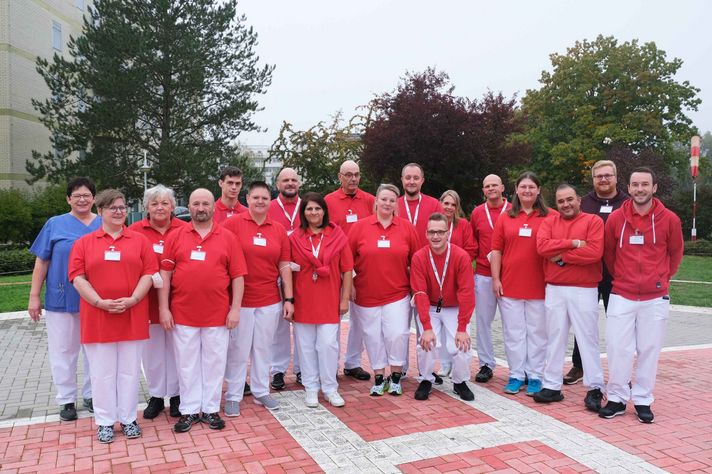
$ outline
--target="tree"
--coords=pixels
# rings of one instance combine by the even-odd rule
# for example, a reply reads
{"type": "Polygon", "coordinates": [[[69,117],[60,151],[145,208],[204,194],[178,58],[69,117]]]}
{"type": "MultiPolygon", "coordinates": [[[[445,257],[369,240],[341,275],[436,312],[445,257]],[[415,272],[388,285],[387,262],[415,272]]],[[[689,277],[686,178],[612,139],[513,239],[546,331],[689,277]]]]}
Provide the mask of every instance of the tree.
{"type": "Polygon", "coordinates": [[[592,164],[606,155],[608,144],[625,146],[636,153],[648,149],[665,157],[669,162],[680,161],[675,148],[675,143],[688,143],[695,130],[685,110],[696,110],[701,101],[697,96],[699,90],[687,81],[679,82],[674,77],[684,62],[676,57],[668,61],[666,53],[651,42],[642,44],[635,40],[620,44],[615,38],[598,36],[595,41],[578,41],[563,55],[555,53],[550,56],[553,72],[543,71],[540,80],[542,87],[537,90],[528,90],[521,103],[527,118],[528,130],[517,139],[532,146],[532,159],[528,167],[538,173],[544,181],[552,184],[562,180],[577,184],[588,181],[592,164]]]}
{"type": "Polygon", "coordinates": [[[424,192],[438,197],[446,189],[457,189],[466,208],[471,208],[471,203],[482,201],[481,183],[486,174],[495,173],[505,178],[507,167],[521,163],[527,156],[526,146],[509,144],[510,134],[523,131],[521,115],[516,112],[515,99],[507,99],[501,94],[487,93],[480,102],[455,96],[447,74],[430,68],[421,73],[407,73],[395,91],[376,96],[370,103],[370,117],[364,133],[363,164],[369,175],[381,181],[399,184],[402,166],[410,162],[420,163],[425,172],[424,192]]]}
{"type": "Polygon", "coordinates": [[[97,0],[88,9],[81,37],[70,39],[68,46],[69,60],[55,54],[52,60],[37,58],[37,69],[49,86],[52,98],[32,101],[49,130],[54,150],[44,154],[35,152],[26,167],[35,180],[45,177],[53,183],[76,175],[91,175],[99,187],[116,186],[135,198],[142,190],[142,173],[137,169],[146,149],[151,165],[150,181],[173,187],[180,194],[186,194],[196,186],[206,186],[215,180],[219,166],[236,151],[231,144],[241,131],[259,130],[251,117],[259,108],[255,96],[264,93],[271,80],[273,66],[259,66],[256,53],[257,35],[236,12],[236,1],[190,0],[97,0]]]}

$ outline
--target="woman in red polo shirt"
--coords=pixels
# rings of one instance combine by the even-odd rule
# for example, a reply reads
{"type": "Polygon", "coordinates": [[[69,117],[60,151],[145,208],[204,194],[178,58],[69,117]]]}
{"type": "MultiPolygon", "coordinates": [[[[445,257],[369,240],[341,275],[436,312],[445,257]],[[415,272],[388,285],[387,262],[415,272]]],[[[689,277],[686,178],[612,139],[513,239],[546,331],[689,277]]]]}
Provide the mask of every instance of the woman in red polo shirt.
{"type": "Polygon", "coordinates": [[[390,184],[381,184],[376,195],[375,214],[355,223],[349,232],[348,239],[353,255],[356,275],[354,279],[354,303],[351,318],[356,317],[362,326],[365,345],[375,376],[375,382],[369,394],[379,396],[387,392],[393,395],[402,395],[401,383],[402,367],[408,356],[409,323],[411,310],[409,302],[410,298],[409,266],[411,257],[419,247],[418,236],[414,227],[406,220],[395,215],[399,193],[398,188],[390,184]],[[390,365],[390,377],[385,378],[385,365],[390,365]]]}
{"type": "Polygon", "coordinates": [[[113,425],[117,420],[121,423],[123,433],[128,438],[141,437],[141,431],[136,421],[142,347],[142,341],[149,338],[148,299],[144,298],[152,284],[152,275],[158,271],[158,264],[149,242],[145,237],[124,227],[127,209],[124,195],[116,189],[107,189],[96,195],[96,205],[102,220],[101,228],[79,239],[72,249],[69,264],[69,277],[80,296],[81,341],[85,348],[92,368],[92,381],[95,422],[98,426],[98,441],[110,444],[113,440],[113,425]]]}
{"type": "Polygon", "coordinates": [[[352,281],[353,259],[346,236],[341,228],[330,222],[326,202],[320,194],[308,193],[302,197],[299,208],[300,228],[290,236],[292,261],[296,264],[293,275],[295,306],[293,318],[296,343],[299,352],[302,381],[306,389],[305,404],[309,407],[318,407],[318,393],[320,389],[331,406],[342,407],[345,403],[338,391],[336,375],[338,369],[340,316],[348,311],[352,281]]]}
{"type": "Polygon", "coordinates": [[[555,211],[548,208],[541,194],[541,183],[533,172],[524,172],[518,178],[515,185],[516,193],[512,201],[512,208],[497,220],[493,233],[491,262],[493,291],[498,298],[502,317],[504,341],[510,372],[508,383],[504,388],[504,393],[515,394],[520,391],[528,376],[527,395],[532,396],[541,390],[541,380],[546,360],[546,324],[544,300],[545,296],[544,261],[538,254],[536,248],[537,231],[546,216],[555,211]]]}

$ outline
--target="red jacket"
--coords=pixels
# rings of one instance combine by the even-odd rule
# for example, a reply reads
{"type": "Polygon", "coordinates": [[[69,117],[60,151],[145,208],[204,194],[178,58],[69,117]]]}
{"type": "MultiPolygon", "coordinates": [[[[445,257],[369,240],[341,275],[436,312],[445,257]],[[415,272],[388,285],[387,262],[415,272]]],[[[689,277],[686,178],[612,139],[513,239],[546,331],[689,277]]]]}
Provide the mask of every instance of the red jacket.
{"type": "Polygon", "coordinates": [[[613,286],[612,293],[634,300],[649,300],[667,295],[671,277],[677,272],[683,256],[683,236],[679,217],[665,207],[658,199],[654,198],[652,207],[647,214],[641,216],[634,209],[632,199],[626,202],[609,216],[605,226],[604,261],[613,276],[613,286]],[[631,236],[637,235],[642,236],[642,244],[631,243],[631,236]]]}

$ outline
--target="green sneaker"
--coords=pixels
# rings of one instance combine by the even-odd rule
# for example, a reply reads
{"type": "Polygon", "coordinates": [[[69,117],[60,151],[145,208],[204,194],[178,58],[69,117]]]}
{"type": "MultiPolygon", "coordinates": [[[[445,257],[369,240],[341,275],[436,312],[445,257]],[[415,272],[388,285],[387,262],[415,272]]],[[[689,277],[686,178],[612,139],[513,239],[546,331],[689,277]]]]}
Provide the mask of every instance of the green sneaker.
{"type": "Polygon", "coordinates": [[[374,386],[370,389],[370,396],[381,396],[385,394],[388,390],[389,386],[389,380],[385,379],[383,375],[375,375],[375,382],[374,386]]]}

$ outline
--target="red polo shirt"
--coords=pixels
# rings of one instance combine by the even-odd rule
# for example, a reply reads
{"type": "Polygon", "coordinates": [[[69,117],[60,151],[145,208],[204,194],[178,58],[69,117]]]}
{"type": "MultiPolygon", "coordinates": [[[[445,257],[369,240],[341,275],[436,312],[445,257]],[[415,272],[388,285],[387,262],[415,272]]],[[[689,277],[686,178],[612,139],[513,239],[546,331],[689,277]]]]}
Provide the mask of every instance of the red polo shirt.
{"type": "Polygon", "coordinates": [[[279,261],[289,262],[291,255],[290,245],[285,228],[280,224],[272,220],[268,215],[262,225],[258,225],[247,211],[227,221],[223,225],[237,236],[243,251],[250,272],[245,278],[245,292],[242,303],[243,307],[254,308],[272,305],[281,301],[280,291],[277,282],[279,275],[279,261]]]}
{"type": "Polygon", "coordinates": [[[247,207],[243,206],[239,201],[236,203],[234,208],[230,208],[223,204],[222,200],[218,199],[215,203],[215,208],[214,212],[213,219],[215,223],[220,224],[229,218],[241,213],[247,211],[247,207]]]}
{"type": "Polygon", "coordinates": [[[473,238],[477,244],[476,265],[475,273],[484,276],[491,277],[491,272],[490,263],[487,256],[491,250],[491,244],[492,234],[497,221],[501,214],[506,213],[511,207],[511,203],[504,201],[504,204],[495,208],[489,207],[487,202],[476,207],[471,214],[470,223],[473,233],[473,238]],[[489,219],[486,217],[489,211],[489,219]]]}
{"type": "Polygon", "coordinates": [[[453,227],[451,236],[450,237],[450,243],[459,247],[466,251],[470,258],[471,263],[474,260],[477,253],[477,246],[472,233],[472,229],[467,219],[461,218],[457,218],[456,223],[453,227]]]}
{"type": "Polygon", "coordinates": [[[285,202],[280,195],[270,202],[270,206],[268,211],[268,215],[271,220],[278,223],[284,227],[286,231],[290,234],[295,230],[299,228],[301,220],[299,216],[298,207],[298,200],[291,202],[285,202]],[[280,203],[284,206],[284,211],[280,205],[280,203]]]}
{"type": "Polygon", "coordinates": [[[408,200],[407,203],[410,213],[410,220],[406,208],[406,201],[405,196],[401,196],[398,200],[398,213],[400,217],[405,219],[414,225],[419,241],[419,248],[429,245],[426,237],[427,223],[429,218],[432,213],[437,212],[443,213],[443,209],[438,200],[433,197],[421,193],[422,200],[408,200]]]}
{"type": "MultiPolygon", "coordinates": [[[[115,240],[101,228],[76,240],[70,255],[68,271],[69,280],[73,281],[77,276],[83,275],[102,299],[115,299],[131,296],[142,276],[157,273],[158,266],[149,241],[142,235],[127,229],[115,240]],[[107,260],[107,251],[119,252],[118,260],[107,260]]],[[[80,302],[81,336],[81,344],[115,342],[148,339],[149,335],[148,299],[144,298],[134,306],[120,314],[112,314],[94,306],[82,298],[80,302]]]]}
{"type": "Polygon", "coordinates": [[[382,306],[399,300],[410,294],[410,286],[408,270],[412,256],[419,247],[419,241],[414,227],[404,219],[394,217],[391,225],[384,229],[375,215],[359,221],[351,228],[348,237],[354,259],[355,276],[354,281],[356,304],[365,307],[382,306]],[[388,246],[379,243],[379,241],[388,241],[388,246]]]}
{"type": "Polygon", "coordinates": [[[172,233],[166,241],[161,261],[161,269],[173,272],[171,279],[170,308],[176,324],[194,327],[213,327],[224,326],[231,302],[230,293],[232,280],[246,274],[247,270],[243,253],[237,240],[232,233],[213,223],[212,229],[204,238],[190,225],[172,233]],[[194,252],[204,252],[204,260],[198,259],[194,252]]]}
{"type": "Polygon", "coordinates": [[[342,230],[348,235],[350,229],[357,221],[373,214],[374,210],[375,198],[374,196],[358,188],[354,195],[349,195],[344,192],[342,188],[340,188],[324,197],[328,207],[330,221],[341,227],[342,230]]]}

